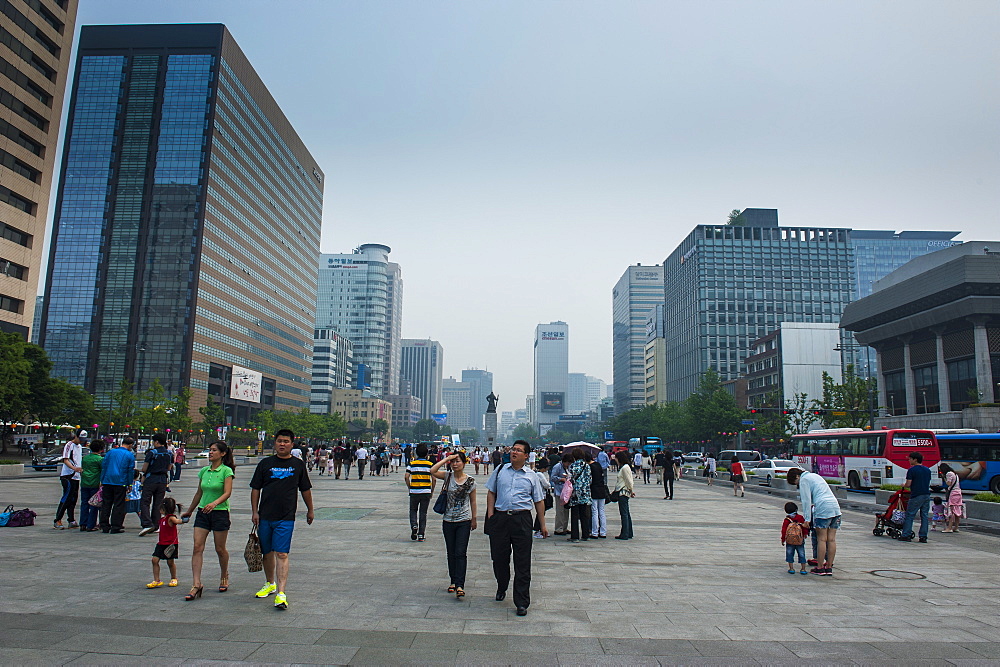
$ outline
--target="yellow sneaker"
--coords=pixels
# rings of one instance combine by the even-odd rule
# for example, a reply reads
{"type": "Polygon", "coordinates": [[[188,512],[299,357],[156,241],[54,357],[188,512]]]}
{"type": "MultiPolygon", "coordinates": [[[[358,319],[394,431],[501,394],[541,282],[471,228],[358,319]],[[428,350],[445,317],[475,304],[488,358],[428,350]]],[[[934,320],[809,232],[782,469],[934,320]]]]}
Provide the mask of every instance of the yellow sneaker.
{"type": "Polygon", "coordinates": [[[168,584],[169,587],[177,587],[178,585],[178,580],[176,579],[171,579],[168,584]]]}
{"type": "Polygon", "coordinates": [[[152,581],[145,586],[149,589],[157,588],[160,587],[164,585],[164,582],[160,581],[152,581]]]}
{"type": "Polygon", "coordinates": [[[288,607],[287,599],[285,593],[279,592],[275,597],[274,606],[279,609],[287,609],[288,607]]]}
{"type": "Polygon", "coordinates": [[[268,582],[254,595],[258,598],[265,598],[277,591],[276,584],[268,582]]]}

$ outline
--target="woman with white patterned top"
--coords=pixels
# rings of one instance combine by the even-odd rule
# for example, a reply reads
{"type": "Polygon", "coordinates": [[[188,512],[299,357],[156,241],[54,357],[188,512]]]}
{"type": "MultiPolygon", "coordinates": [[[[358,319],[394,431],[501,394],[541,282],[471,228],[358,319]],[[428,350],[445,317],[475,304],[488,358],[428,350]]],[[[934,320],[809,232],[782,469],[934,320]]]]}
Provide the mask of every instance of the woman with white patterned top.
{"type": "Polygon", "coordinates": [[[445,481],[444,489],[447,494],[447,508],[443,515],[442,529],[446,546],[450,583],[447,591],[455,593],[458,600],[465,596],[464,588],[467,568],[467,550],[471,531],[477,529],[477,512],[475,486],[475,479],[465,474],[465,467],[468,461],[466,454],[460,451],[446,457],[432,466],[430,472],[432,476],[445,481]],[[450,463],[451,472],[441,470],[450,463]]]}

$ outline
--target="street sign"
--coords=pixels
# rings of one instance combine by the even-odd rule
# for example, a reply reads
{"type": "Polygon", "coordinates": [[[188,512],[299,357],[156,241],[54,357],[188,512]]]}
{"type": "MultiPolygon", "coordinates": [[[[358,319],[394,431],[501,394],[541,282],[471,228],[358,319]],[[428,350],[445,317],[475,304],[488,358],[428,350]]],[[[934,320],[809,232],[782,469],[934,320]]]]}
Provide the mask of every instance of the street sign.
{"type": "Polygon", "coordinates": [[[754,425],[756,421],[748,419],[745,419],[741,421],[742,426],[743,425],[754,425]]]}
{"type": "Polygon", "coordinates": [[[834,416],[846,416],[848,412],[844,411],[833,411],[830,413],[834,416]]]}
{"type": "Polygon", "coordinates": [[[614,436],[613,432],[609,432],[608,431],[604,432],[604,438],[607,442],[614,439],[613,435],[614,436]]]}

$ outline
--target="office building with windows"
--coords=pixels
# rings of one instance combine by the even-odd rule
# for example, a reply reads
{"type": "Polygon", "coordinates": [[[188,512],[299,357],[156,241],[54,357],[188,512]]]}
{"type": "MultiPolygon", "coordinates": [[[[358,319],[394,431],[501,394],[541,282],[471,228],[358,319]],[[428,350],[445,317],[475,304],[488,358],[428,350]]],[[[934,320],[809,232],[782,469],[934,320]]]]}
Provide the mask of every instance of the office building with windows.
{"type": "Polygon", "coordinates": [[[43,268],[43,251],[59,134],[78,4],[78,0],[3,0],[0,4],[0,163],[0,331],[15,333],[25,340],[37,340],[38,332],[30,331],[37,319],[36,298],[43,268]]]}
{"type": "Polygon", "coordinates": [[[385,391],[392,394],[400,394],[400,379],[401,347],[403,284],[400,267],[398,263],[389,262],[387,266],[387,273],[386,340],[384,365],[385,391]]]}
{"type": "Polygon", "coordinates": [[[702,374],[709,368],[715,369],[724,381],[738,379],[753,341],[776,329],[780,321],[838,323],[841,313],[854,294],[852,255],[848,228],[779,227],[776,209],[747,209],[734,225],[698,225],[664,262],[664,333],[666,341],[666,384],[668,401],[682,401],[695,391],[702,374]]]}
{"type": "Polygon", "coordinates": [[[421,419],[430,419],[433,414],[442,413],[443,348],[439,342],[431,339],[401,339],[401,353],[400,374],[401,380],[409,384],[411,395],[421,398],[421,419]]]}
{"type": "Polygon", "coordinates": [[[386,367],[392,363],[393,331],[398,335],[401,310],[395,311],[397,307],[401,308],[402,286],[399,276],[398,266],[389,262],[390,247],[379,244],[363,244],[349,254],[322,254],[319,261],[319,284],[316,305],[316,329],[333,328],[352,341],[355,363],[365,367],[356,375],[375,396],[391,393],[389,387],[398,387],[398,380],[390,382],[386,367]],[[390,303],[390,273],[394,282],[394,302],[390,303]]]}
{"type": "Polygon", "coordinates": [[[373,396],[368,390],[350,389],[338,389],[331,391],[330,414],[340,414],[348,426],[348,434],[354,437],[369,439],[375,433],[376,421],[382,419],[390,429],[383,435],[386,440],[391,439],[392,415],[392,405],[389,401],[373,396]]]}
{"type": "Polygon", "coordinates": [[[470,419],[472,427],[482,433],[485,425],[485,415],[488,404],[486,398],[493,390],[493,373],[488,371],[476,369],[467,369],[462,371],[462,381],[470,386],[470,419]]]}
{"type": "Polygon", "coordinates": [[[839,326],[854,333],[861,344],[872,346],[878,354],[879,427],[973,428],[985,433],[1000,430],[1000,408],[996,407],[1000,394],[1000,242],[969,242],[914,259],[875,284],[872,294],[846,307],[839,326]]]}
{"type": "Polygon", "coordinates": [[[417,423],[421,418],[421,399],[415,396],[407,394],[401,394],[399,395],[390,395],[386,398],[392,406],[392,425],[394,429],[397,427],[411,427],[417,423]]]}
{"type": "Polygon", "coordinates": [[[446,425],[453,432],[474,428],[472,409],[472,387],[469,382],[460,381],[452,377],[444,379],[442,385],[443,408],[447,415],[446,425]]]}
{"type": "Polygon", "coordinates": [[[644,349],[645,395],[646,404],[657,404],[666,401],[666,341],[664,337],[663,323],[664,305],[657,305],[650,313],[646,321],[646,343],[644,349]]]}
{"type": "Polygon", "coordinates": [[[53,362],[53,373],[95,393],[100,404],[125,379],[141,392],[159,379],[169,396],[191,387],[193,415],[211,397],[225,408],[229,422],[240,427],[259,409],[298,410],[309,407],[323,185],[321,170],[225,26],[217,24],[85,26],[81,31],[56,209],[41,340],[53,362]],[[235,392],[234,376],[255,379],[257,392],[235,392]]]}
{"type": "Polygon", "coordinates": [[[353,345],[350,340],[333,329],[318,329],[314,331],[310,411],[319,414],[328,414],[330,406],[332,390],[338,388],[352,388],[354,377],[353,345]]]}
{"type": "Polygon", "coordinates": [[[664,267],[636,265],[628,267],[614,287],[612,308],[613,324],[613,386],[615,411],[617,415],[645,404],[645,360],[646,322],[651,310],[664,303],[664,267]]]}
{"type": "Polygon", "coordinates": [[[746,391],[746,407],[785,408],[788,401],[794,401],[797,396],[804,396],[804,406],[810,406],[812,400],[823,401],[823,373],[827,374],[838,384],[842,381],[839,325],[835,323],[782,322],[777,329],[752,342],[750,353],[745,360],[746,391]]]}
{"type": "Polygon", "coordinates": [[[567,409],[567,396],[569,389],[568,325],[564,322],[557,321],[546,324],[540,324],[536,326],[534,341],[534,415],[539,432],[543,434],[558,424],[560,415],[571,414],[567,409]]]}

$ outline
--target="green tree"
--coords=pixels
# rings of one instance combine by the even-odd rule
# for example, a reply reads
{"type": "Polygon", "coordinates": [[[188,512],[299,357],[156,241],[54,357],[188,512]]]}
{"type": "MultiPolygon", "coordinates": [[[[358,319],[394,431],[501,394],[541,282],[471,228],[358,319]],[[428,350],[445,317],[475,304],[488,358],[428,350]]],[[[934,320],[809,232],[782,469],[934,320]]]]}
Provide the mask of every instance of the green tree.
{"type": "Polygon", "coordinates": [[[139,396],[135,393],[133,383],[124,378],[119,381],[118,389],[109,396],[109,403],[107,408],[101,411],[100,418],[113,432],[120,432],[130,430],[136,427],[136,415],[140,401],[139,396]],[[113,422],[114,427],[110,428],[113,422]]]}
{"type": "Polygon", "coordinates": [[[738,219],[741,213],[740,209],[732,209],[728,216],[727,225],[732,226],[742,226],[738,219]]]}
{"type": "Polygon", "coordinates": [[[416,440],[431,440],[439,434],[439,427],[437,423],[430,419],[422,419],[417,421],[413,428],[413,438],[416,440]]]}
{"type": "Polygon", "coordinates": [[[137,410],[136,420],[141,428],[150,430],[154,432],[165,432],[169,426],[170,416],[167,410],[169,406],[166,391],[158,377],[150,385],[140,396],[141,409],[137,410]]]}
{"type": "Polygon", "coordinates": [[[520,424],[515,427],[512,434],[513,439],[516,440],[521,439],[533,444],[538,440],[537,430],[533,424],[520,424]]]}
{"type": "Polygon", "coordinates": [[[473,446],[479,443],[480,435],[478,430],[474,429],[467,429],[459,432],[459,433],[463,446],[473,446]]]}
{"type": "Polygon", "coordinates": [[[700,440],[720,441],[724,439],[723,433],[731,433],[739,431],[745,412],[737,407],[734,396],[722,387],[719,374],[713,369],[709,369],[703,374],[696,391],[685,401],[691,432],[693,439],[700,440]]]}
{"type": "Polygon", "coordinates": [[[809,401],[805,393],[794,393],[791,399],[786,399],[785,404],[785,412],[788,425],[791,432],[789,435],[794,434],[806,433],[812,424],[818,420],[812,401],[809,401]]]}
{"type": "Polygon", "coordinates": [[[824,371],[822,376],[823,396],[821,401],[814,401],[813,408],[823,410],[822,421],[824,428],[873,428],[874,397],[877,396],[877,386],[874,378],[867,379],[856,374],[854,366],[849,364],[845,369],[843,382],[839,384],[835,383],[830,375],[824,371]],[[844,415],[834,415],[833,412],[844,412],[844,415]]]}
{"type": "Polygon", "coordinates": [[[776,443],[788,436],[789,425],[788,420],[784,413],[779,392],[775,391],[766,395],[758,406],[759,412],[753,414],[755,436],[765,443],[776,443]]]}
{"type": "Polygon", "coordinates": [[[190,415],[190,401],[192,393],[190,387],[183,387],[180,392],[169,401],[168,411],[170,414],[170,428],[174,431],[180,433],[182,438],[188,438],[188,431],[192,428],[193,422],[190,415]]]}
{"type": "Polygon", "coordinates": [[[398,426],[393,429],[392,435],[394,439],[397,439],[403,443],[412,441],[414,439],[413,435],[414,431],[412,426],[398,426]]]}
{"type": "Polygon", "coordinates": [[[5,453],[15,424],[23,420],[28,410],[28,398],[30,394],[29,374],[31,370],[29,361],[25,357],[25,342],[18,336],[11,333],[0,332],[0,453],[5,453]]]}
{"type": "MultiPolygon", "coordinates": [[[[207,437],[215,438],[214,434],[218,428],[226,425],[226,416],[223,408],[210,394],[207,398],[206,405],[199,408],[199,413],[201,416],[201,420],[198,425],[198,429],[203,429],[207,437]]],[[[269,411],[263,411],[257,415],[259,420],[265,412],[269,415],[273,414],[269,411]]],[[[257,427],[261,430],[267,430],[270,434],[274,431],[261,427],[257,427]]]]}
{"type": "Polygon", "coordinates": [[[557,428],[552,428],[545,435],[541,437],[541,441],[547,443],[555,443],[560,445],[564,445],[577,440],[577,434],[573,433],[557,428]]]}
{"type": "Polygon", "coordinates": [[[371,429],[379,439],[389,432],[389,423],[384,419],[379,418],[374,420],[373,420],[371,429]]]}

